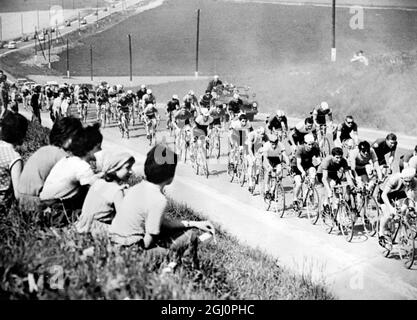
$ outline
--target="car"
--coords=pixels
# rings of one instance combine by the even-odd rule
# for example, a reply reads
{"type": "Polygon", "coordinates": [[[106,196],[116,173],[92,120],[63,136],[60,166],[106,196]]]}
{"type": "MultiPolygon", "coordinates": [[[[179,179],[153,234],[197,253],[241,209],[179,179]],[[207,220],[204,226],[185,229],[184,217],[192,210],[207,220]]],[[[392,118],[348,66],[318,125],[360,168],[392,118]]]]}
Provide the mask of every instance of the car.
{"type": "Polygon", "coordinates": [[[82,25],[86,25],[87,23],[87,21],[84,17],[82,20],[81,18],[80,24],[82,25]]]}
{"type": "Polygon", "coordinates": [[[65,26],[68,27],[72,26],[71,25],[71,22],[68,20],[65,21],[65,26]]]}
{"type": "Polygon", "coordinates": [[[29,81],[27,78],[20,78],[16,79],[16,86],[19,88],[21,88],[25,83],[29,81]]]}
{"type": "Polygon", "coordinates": [[[38,40],[41,41],[45,40],[45,37],[43,32],[39,32],[41,33],[38,33],[38,40]]]}
{"type": "Polygon", "coordinates": [[[11,41],[7,44],[7,48],[10,49],[16,49],[16,41],[11,41]]]}
{"type": "Polygon", "coordinates": [[[236,92],[243,103],[241,109],[247,116],[249,121],[253,121],[255,116],[258,112],[259,104],[257,100],[255,100],[256,94],[252,92],[250,86],[235,86],[228,84],[213,89],[218,95],[218,99],[216,104],[228,104],[233,98],[233,96],[236,92]]]}

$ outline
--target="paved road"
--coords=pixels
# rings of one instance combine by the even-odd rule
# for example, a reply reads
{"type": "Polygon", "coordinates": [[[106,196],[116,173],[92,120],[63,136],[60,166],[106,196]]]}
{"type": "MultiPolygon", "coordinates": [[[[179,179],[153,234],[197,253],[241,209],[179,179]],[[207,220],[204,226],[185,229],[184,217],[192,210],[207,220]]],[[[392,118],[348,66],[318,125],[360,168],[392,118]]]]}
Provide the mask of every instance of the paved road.
{"type": "MultiPolygon", "coordinates": [[[[185,203],[196,211],[200,212],[245,243],[253,247],[258,247],[277,258],[279,264],[298,273],[309,274],[317,281],[324,279],[330,288],[341,299],[417,299],[417,265],[413,266],[413,270],[406,270],[396,258],[386,259],[381,256],[381,249],[374,238],[368,239],[360,230],[351,243],[347,243],[342,236],[335,234],[326,234],[320,224],[313,226],[305,218],[299,219],[292,215],[291,210],[281,219],[273,213],[264,210],[264,203],[260,196],[251,196],[246,189],[235,183],[230,183],[225,172],[225,155],[218,161],[210,161],[210,178],[197,177],[188,164],[180,163],[173,184],[167,188],[167,193],[176,201],[185,203]]],[[[134,154],[141,169],[146,152],[150,149],[146,142],[143,126],[135,126],[131,132],[131,139],[122,139],[116,126],[102,129],[104,137],[103,148],[128,150],[134,154]]],[[[165,139],[170,145],[173,139],[160,131],[157,135],[158,140],[165,139]]],[[[292,197],[289,191],[285,200],[290,203],[292,197]]],[[[286,189],[291,190],[290,182],[285,180],[286,189]]],[[[47,114],[43,114],[44,122],[47,123],[47,114]]]]}

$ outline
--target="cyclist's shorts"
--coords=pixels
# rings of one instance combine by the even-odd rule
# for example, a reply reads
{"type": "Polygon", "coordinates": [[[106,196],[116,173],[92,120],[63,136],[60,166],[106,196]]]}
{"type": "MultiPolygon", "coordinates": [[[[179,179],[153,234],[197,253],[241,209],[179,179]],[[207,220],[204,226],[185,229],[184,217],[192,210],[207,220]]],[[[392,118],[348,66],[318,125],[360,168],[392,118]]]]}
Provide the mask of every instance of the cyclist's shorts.
{"type": "Polygon", "coordinates": [[[356,171],[357,176],[361,176],[368,175],[366,169],[364,168],[355,168],[355,173],[356,171]]]}
{"type": "MultiPolygon", "coordinates": [[[[403,199],[407,198],[407,195],[405,191],[401,190],[397,191],[396,191],[388,193],[388,195],[387,195],[390,202],[392,202],[396,200],[403,199]]],[[[377,201],[379,204],[383,204],[384,203],[382,199],[382,192],[384,192],[380,189],[379,189],[377,197],[377,201]]]]}
{"type": "Polygon", "coordinates": [[[292,136],[293,139],[295,144],[300,145],[302,145],[304,142],[304,136],[307,135],[296,131],[292,136]]]}
{"type": "Polygon", "coordinates": [[[145,114],[145,116],[146,116],[148,120],[155,119],[155,117],[156,119],[155,114],[145,114]]]}
{"type": "Polygon", "coordinates": [[[221,125],[221,123],[220,118],[214,118],[212,124],[215,125],[221,125]]]}
{"type": "MultiPolygon", "coordinates": [[[[329,179],[335,181],[336,186],[337,185],[340,185],[342,183],[342,179],[337,177],[335,180],[335,177],[328,176],[329,179]]],[[[323,175],[322,173],[317,173],[316,178],[317,176],[317,180],[319,184],[323,184],[323,179],[322,181],[323,175]]]]}
{"type": "Polygon", "coordinates": [[[281,164],[281,158],[279,157],[268,157],[267,159],[270,165],[275,168],[277,166],[280,164],[281,164]]]}

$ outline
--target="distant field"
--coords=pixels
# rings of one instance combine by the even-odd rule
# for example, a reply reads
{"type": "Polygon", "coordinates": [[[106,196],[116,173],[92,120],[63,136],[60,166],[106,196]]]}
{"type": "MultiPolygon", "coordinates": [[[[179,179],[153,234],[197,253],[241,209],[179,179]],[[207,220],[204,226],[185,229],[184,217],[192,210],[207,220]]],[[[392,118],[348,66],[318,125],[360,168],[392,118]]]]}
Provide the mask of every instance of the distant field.
{"type": "MultiPolygon", "coordinates": [[[[0,0],[1,4],[0,8],[0,12],[17,12],[21,11],[42,10],[49,10],[50,6],[58,5],[63,7],[65,9],[97,7],[97,0],[0,0]]],[[[110,1],[98,0],[99,7],[103,6],[110,1]]]]}
{"type": "MultiPolygon", "coordinates": [[[[195,63],[195,34],[196,8],[201,9],[199,74],[208,75],[219,73],[224,80],[250,85],[257,94],[261,112],[270,112],[279,106],[294,116],[304,116],[316,104],[325,99],[333,106],[336,118],[340,120],[349,112],[364,126],[417,134],[417,130],[413,119],[417,118],[417,90],[415,86],[417,53],[417,12],[390,10],[365,10],[364,30],[352,30],[349,25],[351,16],[348,8],[338,8],[337,13],[337,37],[338,59],[336,64],[329,63],[331,40],[331,10],[325,7],[297,6],[286,6],[271,4],[226,2],[211,0],[167,0],[162,6],[130,18],[105,32],[94,35],[83,40],[83,45],[70,50],[70,57],[77,57],[71,63],[71,74],[89,76],[89,44],[94,46],[94,75],[127,76],[129,68],[127,34],[132,33],[133,57],[133,71],[135,75],[193,75],[195,63]],[[361,48],[370,59],[370,66],[354,65],[349,62],[353,53],[361,48]]],[[[52,65],[64,75],[66,68],[65,51],[60,60],[52,65]]],[[[177,91],[181,96],[186,92],[177,91]]]]}

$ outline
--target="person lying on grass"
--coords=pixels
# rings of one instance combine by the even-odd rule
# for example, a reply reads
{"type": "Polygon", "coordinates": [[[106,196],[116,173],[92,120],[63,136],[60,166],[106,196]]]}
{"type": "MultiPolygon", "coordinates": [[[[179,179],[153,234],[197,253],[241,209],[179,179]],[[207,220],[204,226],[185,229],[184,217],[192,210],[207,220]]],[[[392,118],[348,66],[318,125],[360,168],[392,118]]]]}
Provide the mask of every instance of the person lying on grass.
{"type": "Polygon", "coordinates": [[[92,234],[105,233],[110,225],[116,213],[121,210],[119,209],[128,185],[126,183],[132,172],[132,167],[135,162],[134,156],[126,152],[113,154],[109,152],[103,153],[103,161],[101,169],[104,174],[102,178],[97,180],[90,188],[85,199],[82,209],[81,215],[75,225],[77,231],[81,233],[86,232],[91,232],[92,234]]]}
{"type": "Polygon", "coordinates": [[[29,157],[24,166],[18,185],[17,189],[19,193],[19,204],[20,208],[28,211],[35,210],[39,207],[40,203],[39,195],[49,174],[56,163],[67,156],[67,152],[72,142],[73,137],[83,128],[79,119],[72,117],[68,117],[57,120],[54,124],[49,135],[49,141],[50,145],[44,146],[40,148],[29,157]]]}
{"type": "Polygon", "coordinates": [[[99,130],[100,124],[96,123],[77,132],[74,136],[68,150],[71,153],[57,162],[51,170],[45,181],[43,188],[40,194],[40,201],[59,200],[63,202],[64,207],[72,210],[81,209],[88,190],[88,186],[92,184],[103,175],[101,172],[96,175],[88,162],[95,160],[95,153],[101,150],[101,145],[103,137],[99,130]]]}
{"type": "Polygon", "coordinates": [[[17,188],[18,183],[23,167],[23,161],[19,153],[14,148],[22,144],[27,132],[28,126],[28,120],[20,114],[6,111],[3,118],[0,121],[0,130],[1,128],[0,138],[0,203],[4,203],[6,199],[18,199],[19,195],[17,188]]]}
{"type": "MultiPolygon", "coordinates": [[[[128,190],[112,223],[109,229],[111,240],[115,243],[121,245],[130,245],[137,244],[146,250],[150,249],[163,254],[167,254],[171,251],[178,252],[183,252],[188,247],[196,249],[198,243],[198,239],[195,231],[189,229],[196,228],[214,234],[214,227],[209,221],[180,221],[168,219],[165,214],[165,211],[168,201],[163,192],[164,188],[173,181],[177,164],[177,155],[165,145],[159,143],[148,152],[144,166],[145,179],[141,182],[133,186],[128,190]]],[[[197,251],[193,250],[194,256],[195,260],[197,251]]]]}

